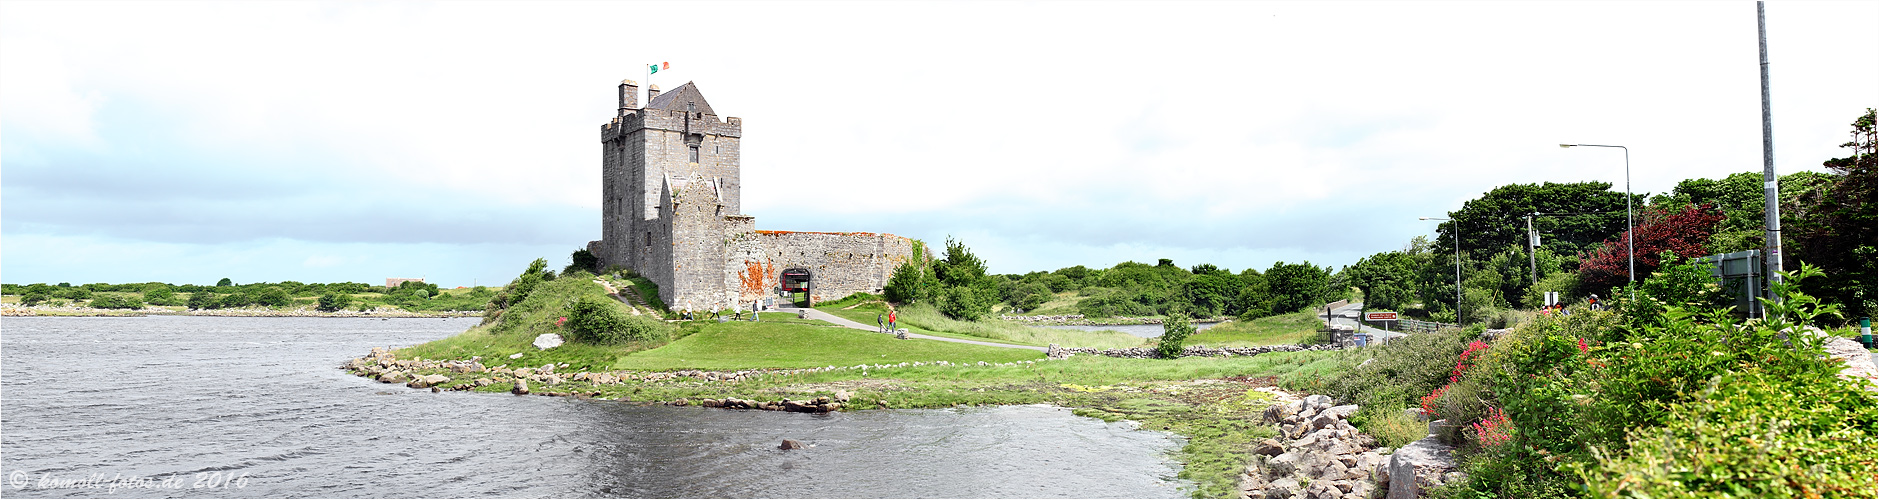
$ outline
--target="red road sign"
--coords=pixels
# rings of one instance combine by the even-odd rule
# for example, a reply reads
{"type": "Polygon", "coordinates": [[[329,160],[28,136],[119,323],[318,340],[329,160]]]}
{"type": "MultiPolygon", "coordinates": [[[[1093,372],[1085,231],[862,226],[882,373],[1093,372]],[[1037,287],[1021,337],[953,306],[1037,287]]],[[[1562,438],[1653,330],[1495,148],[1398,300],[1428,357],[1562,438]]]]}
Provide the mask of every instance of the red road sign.
{"type": "Polygon", "coordinates": [[[1397,312],[1368,312],[1364,315],[1367,321],[1394,321],[1399,319],[1397,312]]]}

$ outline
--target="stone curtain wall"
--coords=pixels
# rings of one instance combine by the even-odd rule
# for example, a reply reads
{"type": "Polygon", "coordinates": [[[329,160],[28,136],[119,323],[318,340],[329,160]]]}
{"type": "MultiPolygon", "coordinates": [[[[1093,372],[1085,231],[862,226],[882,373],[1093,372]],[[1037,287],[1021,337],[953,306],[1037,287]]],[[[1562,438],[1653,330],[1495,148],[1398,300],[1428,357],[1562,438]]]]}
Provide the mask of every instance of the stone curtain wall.
{"type": "MultiPolygon", "coordinates": [[[[836,300],[857,292],[880,293],[895,268],[912,257],[912,240],[890,234],[856,232],[848,233],[770,231],[755,231],[754,236],[768,258],[764,265],[777,271],[797,267],[810,269],[813,273],[813,301],[836,300]]],[[[745,300],[773,296],[777,277],[773,272],[767,277],[766,288],[754,296],[745,296],[745,300]]],[[[746,270],[742,265],[726,271],[734,280],[737,272],[746,270]]]]}

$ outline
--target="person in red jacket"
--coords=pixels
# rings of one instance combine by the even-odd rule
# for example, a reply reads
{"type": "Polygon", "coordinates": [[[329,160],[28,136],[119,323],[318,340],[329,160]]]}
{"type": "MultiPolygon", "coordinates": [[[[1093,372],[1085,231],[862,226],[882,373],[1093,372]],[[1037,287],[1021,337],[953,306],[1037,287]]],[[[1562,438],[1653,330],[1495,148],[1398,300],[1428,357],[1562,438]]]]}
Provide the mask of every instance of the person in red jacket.
{"type": "Polygon", "coordinates": [[[888,314],[888,327],[891,332],[897,330],[897,311],[890,307],[888,314]]]}

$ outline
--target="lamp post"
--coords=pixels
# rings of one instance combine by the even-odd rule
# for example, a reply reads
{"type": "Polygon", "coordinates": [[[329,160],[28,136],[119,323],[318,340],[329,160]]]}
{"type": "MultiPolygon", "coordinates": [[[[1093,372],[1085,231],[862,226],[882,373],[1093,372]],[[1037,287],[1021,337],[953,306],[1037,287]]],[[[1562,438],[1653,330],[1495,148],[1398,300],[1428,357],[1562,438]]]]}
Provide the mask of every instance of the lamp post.
{"type": "MultiPolygon", "coordinates": [[[[1459,227],[1457,224],[1453,238],[1455,245],[1456,293],[1456,320],[1458,325],[1461,324],[1462,287],[1460,259],[1459,254],[1459,227]]],[[[1452,219],[1445,218],[1425,217],[1419,217],[1418,220],[1425,220],[1452,221],[1452,219]]]]}
{"type": "MultiPolygon", "coordinates": [[[[1583,147],[1598,147],[1619,148],[1624,151],[1626,179],[1627,229],[1628,277],[1630,283],[1635,284],[1635,257],[1636,251],[1633,239],[1633,234],[1636,229],[1632,205],[1632,197],[1629,176],[1628,148],[1623,146],[1585,144],[1560,144],[1560,148],[1583,147]]],[[[1635,302],[1635,287],[1631,287],[1631,297],[1635,302]]]]}

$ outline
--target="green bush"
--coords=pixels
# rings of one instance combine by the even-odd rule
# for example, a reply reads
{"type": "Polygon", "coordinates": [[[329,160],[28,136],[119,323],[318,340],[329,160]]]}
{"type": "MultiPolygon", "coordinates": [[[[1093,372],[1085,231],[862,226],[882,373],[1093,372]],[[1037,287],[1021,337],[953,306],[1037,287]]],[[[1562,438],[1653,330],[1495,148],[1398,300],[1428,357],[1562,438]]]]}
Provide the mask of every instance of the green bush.
{"type": "Polygon", "coordinates": [[[265,288],[255,295],[253,300],[257,304],[270,307],[283,307],[291,304],[292,300],[290,296],[283,290],[277,287],[270,286],[265,288]]]}
{"type": "Polygon", "coordinates": [[[1194,333],[1195,329],[1186,314],[1175,314],[1166,318],[1163,323],[1164,334],[1160,337],[1157,346],[1157,354],[1164,359],[1171,359],[1178,358],[1183,350],[1185,340],[1194,333]]]}
{"type": "Polygon", "coordinates": [[[33,291],[28,291],[21,296],[21,304],[31,306],[40,304],[50,300],[51,295],[45,292],[33,291]]]}
{"type": "Polygon", "coordinates": [[[129,296],[112,294],[113,295],[100,295],[91,301],[90,307],[104,309],[140,309],[144,308],[144,304],[141,300],[129,296]]]}
{"type": "Polygon", "coordinates": [[[143,293],[143,301],[149,304],[170,306],[183,304],[175,297],[174,290],[166,285],[154,285],[147,289],[143,293]]]}
{"type": "Polygon", "coordinates": [[[187,307],[193,310],[214,309],[219,307],[220,303],[215,294],[206,290],[193,292],[187,302],[187,307]]]}
{"type": "Polygon", "coordinates": [[[64,288],[55,293],[55,296],[72,300],[90,300],[93,296],[93,292],[86,288],[74,287],[72,288],[64,288]]]}
{"type": "Polygon", "coordinates": [[[672,328],[660,320],[630,314],[622,304],[617,301],[586,294],[565,309],[565,326],[570,340],[594,345],[616,345],[665,339],[672,328]]]}
{"type": "Polygon", "coordinates": [[[571,257],[571,263],[565,267],[561,274],[565,275],[570,274],[576,271],[581,271],[591,273],[600,272],[600,259],[587,249],[583,248],[572,252],[571,257]]]}
{"type": "Polygon", "coordinates": [[[1797,386],[1790,380],[1758,371],[1733,372],[1712,379],[1697,400],[1670,405],[1665,427],[1640,428],[1630,433],[1622,457],[1599,453],[1596,466],[1578,468],[1592,496],[1611,497],[1695,498],[1721,496],[1741,498],[1871,498],[1876,488],[1874,451],[1879,445],[1873,429],[1876,423],[1870,396],[1850,381],[1824,380],[1797,386]]]}
{"type": "Polygon", "coordinates": [[[333,312],[345,309],[351,305],[352,299],[351,295],[329,292],[320,296],[318,300],[317,310],[325,312],[333,312]]]}
{"type": "Polygon", "coordinates": [[[947,288],[940,294],[937,305],[939,311],[952,318],[967,321],[976,321],[990,313],[991,308],[995,301],[991,296],[992,291],[972,286],[955,286],[947,288]]]}
{"type": "MultiPolygon", "coordinates": [[[[1612,313],[1588,312],[1536,320],[1501,339],[1441,400],[1460,423],[1469,423],[1490,407],[1503,409],[1513,430],[1510,445],[1495,447],[1467,446],[1469,480],[1444,493],[1461,496],[1521,497],[1575,495],[1671,496],[1675,497],[1844,495],[1850,491],[1873,492],[1875,422],[1870,397],[1838,376],[1839,362],[1827,360],[1818,340],[1810,335],[1786,335],[1837,311],[1798,291],[1799,282],[1820,272],[1807,266],[1772,288],[1782,300],[1767,302],[1768,319],[1742,324],[1726,310],[1689,311],[1674,301],[1654,301],[1650,307],[1624,307],[1621,312],[1658,317],[1625,317],[1612,313]],[[1560,485],[1583,484],[1593,489],[1565,492],[1560,485]]],[[[1674,297],[1675,269],[1648,278],[1640,295],[1674,297]]]]}

